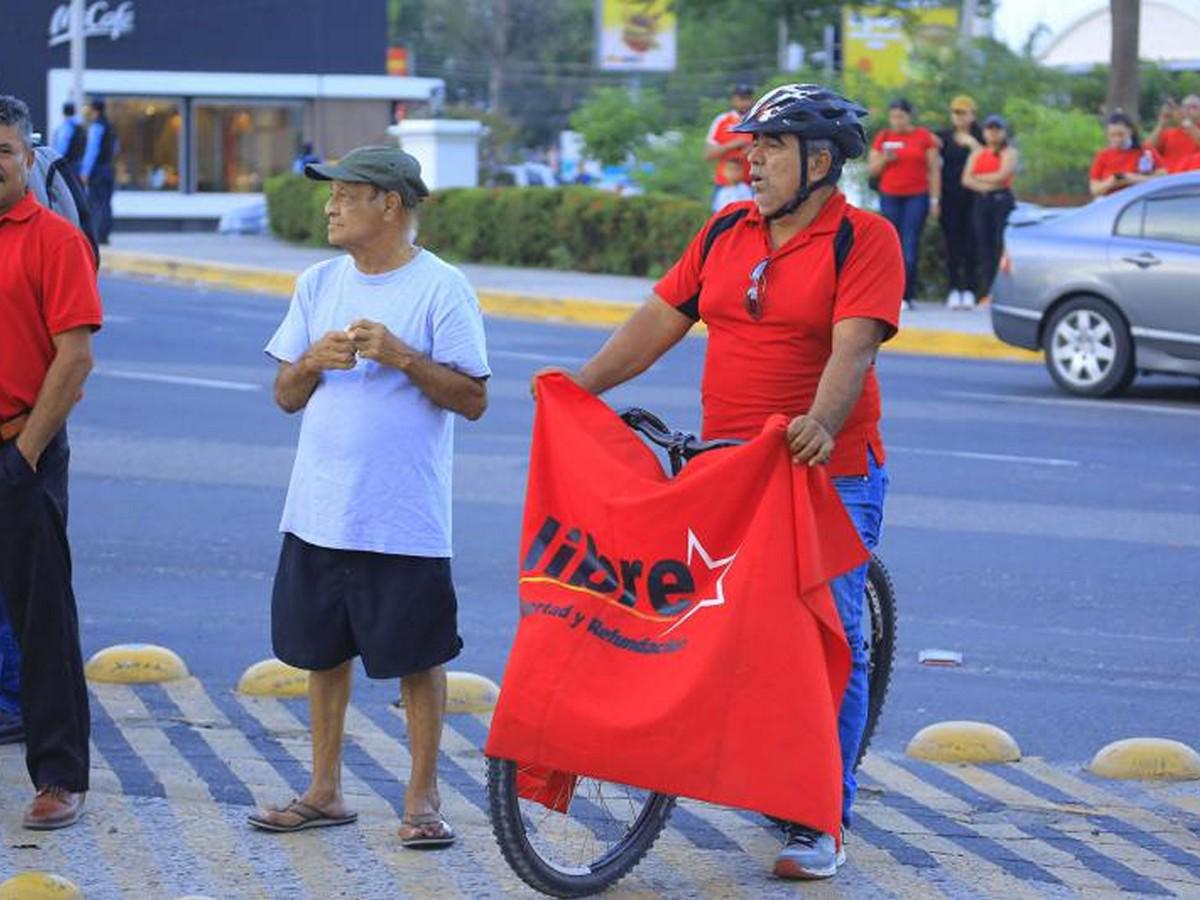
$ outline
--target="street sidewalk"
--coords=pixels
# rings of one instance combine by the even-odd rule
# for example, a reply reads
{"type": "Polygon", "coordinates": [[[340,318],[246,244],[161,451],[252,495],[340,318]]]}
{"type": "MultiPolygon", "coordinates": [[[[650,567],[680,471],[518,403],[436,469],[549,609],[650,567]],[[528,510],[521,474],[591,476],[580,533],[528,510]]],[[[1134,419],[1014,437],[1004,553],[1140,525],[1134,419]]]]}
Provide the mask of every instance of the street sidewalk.
{"type": "MultiPolygon", "coordinates": [[[[281,296],[290,296],[296,276],[309,266],[338,254],[335,249],[294,246],[271,236],[225,235],[213,233],[117,233],[103,253],[104,269],[111,273],[156,277],[281,296]]],[[[655,281],[646,278],[471,264],[459,264],[478,294],[484,311],[491,315],[609,327],[619,324],[651,291],[655,281]]],[[[949,311],[940,303],[927,302],[903,314],[901,332],[886,348],[898,352],[978,358],[1035,361],[1038,355],[1007,346],[993,337],[988,309],[949,311]]]]}

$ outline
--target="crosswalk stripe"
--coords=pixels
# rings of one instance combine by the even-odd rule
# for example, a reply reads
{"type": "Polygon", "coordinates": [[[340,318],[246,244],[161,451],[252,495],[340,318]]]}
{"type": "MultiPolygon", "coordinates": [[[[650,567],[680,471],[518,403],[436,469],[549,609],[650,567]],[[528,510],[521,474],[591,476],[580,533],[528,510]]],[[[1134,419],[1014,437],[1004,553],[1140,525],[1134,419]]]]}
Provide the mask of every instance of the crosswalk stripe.
{"type": "Polygon", "coordinates": [[[143,823],[132,806],[132,799],[122,794],[119,780],[106,763],[100,750],[93,742],[90,778],[93,804],[97,795],[101,794],[113,797],[115,802],[105,805],[102,821],[95,813],[84,816],[84,822],[92,829],[102,855],[108,861],[120,861],[113,871],[113,882],[127,896],[135,896],[149,889],[176,896],[186,892],[155,855],[153,843],[148,839],[143,823]]]}
{"type": "MultiPolygon", "coordinates": [[[[255,805],[261,807],[286,800],[290,793],[290,786],[269,763],[260,756],[246,738],[214,704],[198,681],[188,680],[165,684],[163,688],[187,720],[216,726],[198,729],[203,738],[247,788],[255,805]]],[[[336,880],[340,888],[362,896],[370,887],[363,879],[377,861],[357,837],[357,829],[320,829],[297,840],[288,840],[286,836],[253,832],[243,817],[241,824],[249,841],[282,845],[289,869],[303,873],[301,877],[306,883],[319,884],[333,861],[347,876],[336,880]],[[313,842],[320,843],[320,853],[313,853],[313,842]]]]}
{"type": "MultiPolygon", "coordinates": [[[[1122,886],[1131,889],[1146,891],[1148,887],[1153,890],[1154,883],[1164,881],[1197,884],[1193,874],[1127,837],[1133,826],[1097,813],[1054,826],[1056,830],[1127,867],[1132,875],[1148,878],[1149,884],[1128,881],[1128,877],[1113,869],[1113,874],[1121,878],[1122,886]]],[[[1006,805],[1030,804],[1035,805],[1044,799],[989,770],[977,767],[959,767],[947,772],[973,789],[1006,805]]]]}
{"type": "Polygon", "coordinates": [[[856,810],[856,819],[868,818],[877,828],[893,834],[901,834],[934,857],[937,863],[939,876],[952,876],[955,880],[952,893],[956,897],[969,895],[983,898],[1002,897],[1013,900],[1039,900],[1044,896],[1038,883],[1021,880],[996,863],[970,850],[968,842],[956,841],[942,834],[916,814],[909,814],[894,806],[873,804],[856,810]]]}
{"type": "MultiPolygon", "coordinates": [[[[1104,851],[1119,848],[1098,846],[1090,827],[1075,829],[1059,828],[1039,820],[1017,822],[1016,828],[1058,851],[1066,853],[1075,860],[1075,864],[1084,866],[1122,889],[1145,894],[1169,895],[1168,889],[1122,861],[1125,851],[1141,854],[1139,850],[1123,841],[1120,855],[1104,851]]],[[[921,776],[969,805],[984,808],[990,804],[1003,804],[1006,796],[1015,802],[1036,808],[1046,800],[1019,788],[978,766],[942,767],[924,763],[911,763],[913,767],[919,766],[921,776]]],[[[1086,821],[1073,814],[1076,826],[1086,821]]]]}
{"type": "Polygon", "coordinates": [[[197,776],[188,760],[180,754],[158,727],[137,727],[136,723],[150,720],[149,710],[127,685],[101,684],[91,686],[93,695],[105,708],[130,746],[151,768],[175,773],[180,777],[164,787],[171,810],[197,868],[206,871],[208,884],[215,886],[225,885],[233,878],[250,892],[265,895],[270,893],[251,864],[243,858],[227,821],[225,811],[212,799],[204,782],[197,776]]]}
{"type": "Polygon", "coordinates": [[[1024,760],[1019,766],[1005,767],[997,773],[1009,779],[1020,777],[1035,790],[1049,790],[1081,799],[1099,808],[1103,814],[1099,820],[1109,829],[1133,835],[1149,849],[1156,844],[1163,845],[1154,851],[1177,865],[1187,869],[1196,877],[1200,877],[1200,831],[1192,832],[1186,824],[1173,820],[1171,810],[1162,815],[1155,807],[1161,807],[1156,801],[1153,808],[1136,805],[1128,800],[1071,774],[1053,768],[1039,758],[1024,760]]]}
{"type": "MultiPolygon", "coordinates": [[[[358,728],[359,710],[353,705],[347,709],[344,763],[344,778],[357,791],[366,791],[385,802],[386,807],[380,814],[384,824],[368,836],[369,843],[376,855],[393,870],[412,896],[424,898],[472,896],[472,891],[464,889],[463,878],[470,878],[461,865],[462,845],[434,854],[413,853],[400,847],[396,833],[404,806],[405,781],[399,770],[383,761],[380,753],[363,742],[358,728]]],[[[301,700],[279,703],[283,710],[306,728],[308,724],[308,708],[301,700]]]]}
{"type": "MultiPolygon", "coordinates": [[[[867,756],[863,766],[870,776],[890,790],[881,795],[883,802],[957,844],[965,850],[1007,871],[1020,880],[1033,880],[1052,885],[1066,883],[1074,887],[1074,873],[1065,874],[1051,868],[1019,829],[1007,822],[978,822],[968,815],[975,812],[970,805],[880,756],[867,756]]],[[[1104,879],[1100,885],[1111,888],[1111,883],[1104,879]]],[[[1082,886],[1094,886],[1096,882],[1090,881],[1082,886]]]]}

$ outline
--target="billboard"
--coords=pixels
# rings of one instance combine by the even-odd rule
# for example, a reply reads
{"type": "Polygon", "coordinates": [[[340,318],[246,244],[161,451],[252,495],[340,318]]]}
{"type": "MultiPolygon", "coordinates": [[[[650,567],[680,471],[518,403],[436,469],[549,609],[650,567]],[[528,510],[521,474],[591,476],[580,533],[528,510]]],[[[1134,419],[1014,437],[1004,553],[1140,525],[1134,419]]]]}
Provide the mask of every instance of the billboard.
{"type": "Polygon", "coordinates": [[[946,7],[915,9],[908,13],[915,23],[911,34],[906,31],[904,18],[879,7],[846,7],[844,12],[843,33],[843,55],[845,72],[856,71],[866,76],[879,85],[893,87],[902,85],[908,78],[907,63],[913,45],[943,44],[954,40],[957,31],[959,14],[957,9],[946,7]]]}
{"type": "Polygon", "coordinates": [[[597,64],[600,69],[612,71],[672,71],[676,64],[676,20],[672,0],[596,0],[597,64]]]}

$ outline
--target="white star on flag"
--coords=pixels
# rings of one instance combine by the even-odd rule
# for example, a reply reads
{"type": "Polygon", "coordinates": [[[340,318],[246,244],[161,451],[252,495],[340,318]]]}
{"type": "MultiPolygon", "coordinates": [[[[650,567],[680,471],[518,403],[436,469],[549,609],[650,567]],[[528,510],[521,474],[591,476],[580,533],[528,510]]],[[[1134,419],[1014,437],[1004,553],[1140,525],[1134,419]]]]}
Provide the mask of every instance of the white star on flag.
{"type": "Polygon", "coordinates": [[[709,571],[722,570],[716,581],[715,596],[699,601],[677,621],[664,631],[663,635],[668,634],[688,620],[695,613],[704,608],[722,606],[726,602],[724,593],[723,582],[739,551],[725,558],[713,560],[693,531],[689,527],[687,545],[687,562],[690,568],[694,555],[698,554],[709,571]]]}

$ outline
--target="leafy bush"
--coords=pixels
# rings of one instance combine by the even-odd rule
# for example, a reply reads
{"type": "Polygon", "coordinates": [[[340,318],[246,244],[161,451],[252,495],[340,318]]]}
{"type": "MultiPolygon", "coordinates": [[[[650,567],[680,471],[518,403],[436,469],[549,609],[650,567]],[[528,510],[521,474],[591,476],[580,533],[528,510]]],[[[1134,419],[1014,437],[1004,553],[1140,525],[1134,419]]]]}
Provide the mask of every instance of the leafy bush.
{"type": "MultiPolygon", "coordinates": [[[[628,198],[582,186],[559,190],[542,188],[465,188],[436,191],[421,207],[419,226],[421,244],[450,259],[525,267],[542,267],[645,276],[661,275],[682,253],[690,239],[708,218],[707,204],[692,199],[653,194],[628,198]]],[[[325,186],[299,176],[281,175],[266,182],[269,222],[274,233],[289,241],[323,245],[327,236],[323,209],[328,193],[325,186]]]]}
{"type": "Polygon", "coordinates": [[[606,165],[620,165],[645,143],[647,134],[659,132],[664,116],[664,110],[660,92],[648,89],[635,93],[616,87],[600,87],[595,89],[585,102],[570,117],[570,126],[582,135],[587,155],[606,165]]]}
{"type": "Polygon", "coordinates": [[[1094,154],[1105,145],[1103,129],[1096,116],[1076,109],[1053,109],[1024,98],[1014,97],[1005,104],[1005,112],[1013,129],[1015,143],[1020,148],[1021,160],[1016,186],[1020,194],[1035,199],[1048,195],[1087,195],[1087,172],[1094,154]]]}

